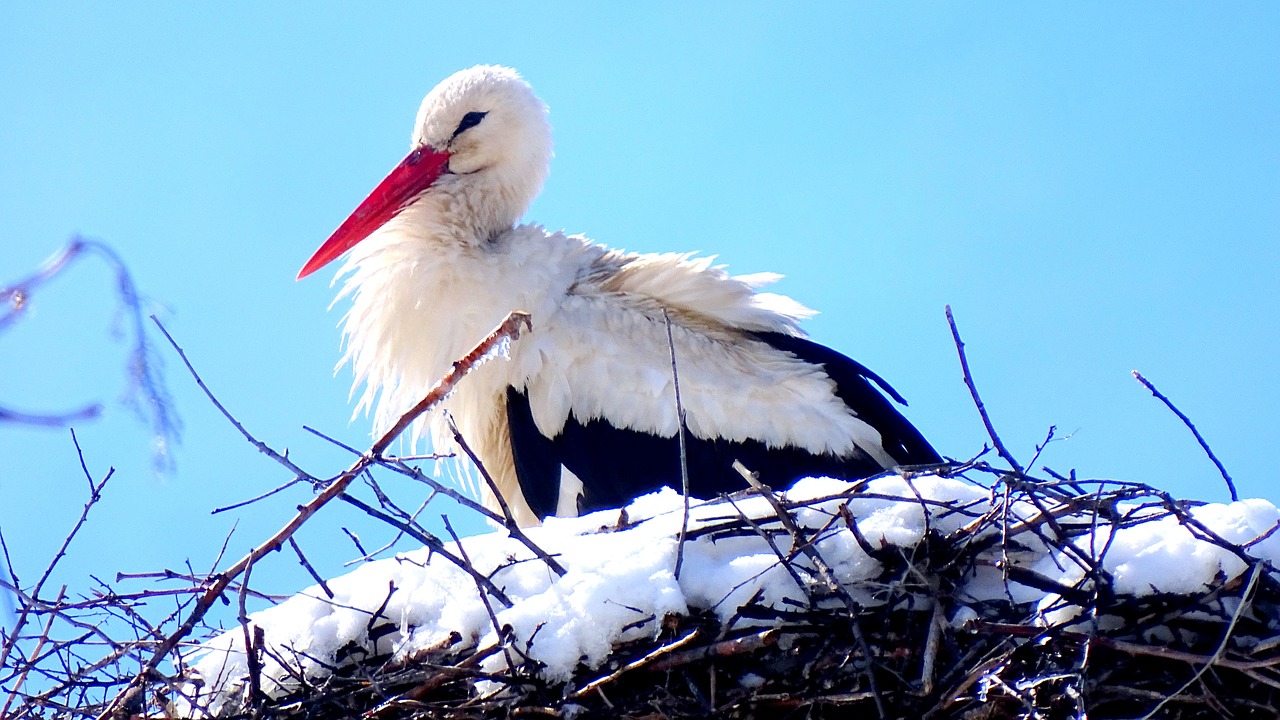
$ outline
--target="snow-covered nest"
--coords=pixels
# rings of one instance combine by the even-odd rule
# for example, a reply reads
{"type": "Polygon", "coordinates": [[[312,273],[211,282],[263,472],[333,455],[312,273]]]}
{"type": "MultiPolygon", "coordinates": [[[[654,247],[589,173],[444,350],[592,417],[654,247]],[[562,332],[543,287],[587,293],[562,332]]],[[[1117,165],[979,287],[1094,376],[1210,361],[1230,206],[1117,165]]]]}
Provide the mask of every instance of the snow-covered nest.
{"type": "Polygon", "coordinates": [[[639,499],[627,508],[529,529],[527,543],[500,530],[449,546],[462,564],[424,550],[371,563],[251,617],[249,628],[236,628],[207,642],[171,711],[184,716],[259,714],[268,717],[672,717],[1085,717],[1167,717],[1275,717],[1278,685],[1269,669],[1280,664],[1280,585],[1272,568],[1280,554],[1280,511],[1264,500],[1202,505],[1176,501],[1146,486],[1102,481],[1037,482],[978,466],[961,475],[888,476],[855,483],[809,478],[778,494],[750,491],[684,508],[683,498],[669,490],[639,499]],[[245,637],[256,638],[252,655],[244,654],[245,637]]]}

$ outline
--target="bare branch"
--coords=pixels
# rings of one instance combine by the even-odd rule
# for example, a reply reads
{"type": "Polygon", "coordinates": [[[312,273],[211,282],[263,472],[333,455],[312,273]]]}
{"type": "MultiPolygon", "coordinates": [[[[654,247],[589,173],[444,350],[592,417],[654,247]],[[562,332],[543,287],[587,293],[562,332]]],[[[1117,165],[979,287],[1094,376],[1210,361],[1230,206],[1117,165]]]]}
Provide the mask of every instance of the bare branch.
{"type": "Polygon", "coordinates": [[[979,394],[972,378],[964,348],[964,344],[961,339],[954,319],[950,305],[946,305],[945,312],[962,368],[963,379],[970,393],[993,445],[998,453],[1019,475],[1023,474],[1023,468],[1006,448],[997,434],[979,394]]]}
{"type": "Polygon", "coordinates": [[[679,579],[683,563],[685,543],[688,532],[689,508],[690,510],[689,480],[686,443],[686,419],[681,396],[677,363],[672,327],[669,314],[664,307],[663,313],[670,355],[674,394],[677,417],[677,434],[682,485],[683,507],[682,524],[677,546],[677,554],[674,570],[674,576],[679,579]]]}
{"type": "MultiPolygon", "coordinates": [[[[347,486],[381,455],[394,439],[418,417],[447,397],[459,380],[503,343],[517,338],[520,328],[529,326],[528,314],[512,313],[506,320],[450,370],[423,399],[401,418],[395,426],[374,443],[370,451],[337,477],[309,502],[299,507],[296,515],[269,539],[256,547],[233,566],[217,576],[181,625],[160,644],[126,688],[119,693],[98,717],[102,720],[115,716],[120,708],[130,705],[142,690],[145,682],[159,664],[195,627],[236,577],[262,557],[277,550],[315,513],[334,498],[342,496],[347,486]]],[[[168,333],[161,325],[162,330],[194,375],[194,369],[168,333]]],[[[223,412],[247,438],[254,442],[252,436],[219,405],[223,412]]],[[[285,457],[270,451],[278,460],[290,464],[285,457]]]]}
{"type": "MultiPolygon", "coordinates": [[[[124,400],[152,427],[153,449],[153,464],[158,471],[170,471],[173,465],[170,447],[178,442],[181,432],[181,422],[176,413],[162,376],[163,362],[155,353],[146,335],[142,314],[142,301],[131,275],[121,257],[107,244],[76,236],[32,274],[7,287],[0,288],[0,302],[10,305],[8,311],[0,315],[0,333],[13,324],[28,306],[34,293],[42,286],[53,279],[86,253],[95,253],[106,260],[114,272],[122,310],[129,320],[133,342],[126,366],[129,383],[124,400]]],[[[67,413],[32,413],[0,408],[0,422],[12,422],[53,427],[97,417],[102,408],[95,403],[67,413]]]]}
{"type": "Polygon", "coordinates": [[[1168,407],[1184,424],[1190,430],[1201,447],[1216,467],[1227,484],[1232,502],[1240,500],[1234,483],[1224,466],[1216,456],[1191,420],[1183,413],[1147,379],[1136,370],[1132,370],[1132,374],[1135,379],[1150,391],[1153,395],[1168,407]]]}

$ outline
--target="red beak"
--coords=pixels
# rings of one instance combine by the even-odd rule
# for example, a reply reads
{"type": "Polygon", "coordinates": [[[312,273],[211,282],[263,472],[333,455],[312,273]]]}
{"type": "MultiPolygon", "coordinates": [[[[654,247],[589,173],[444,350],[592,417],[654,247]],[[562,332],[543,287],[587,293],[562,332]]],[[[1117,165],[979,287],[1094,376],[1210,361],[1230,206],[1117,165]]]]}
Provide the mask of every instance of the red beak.
{"type": "Polygon", "coordinates": [[[448,152],[435,152],[425,146],[413,151],[392,170],[370,194],[315,252],[298,273],[299,280],[324,267],[363,240],[396,215],[447,171],[449,156],[448,152]]]}

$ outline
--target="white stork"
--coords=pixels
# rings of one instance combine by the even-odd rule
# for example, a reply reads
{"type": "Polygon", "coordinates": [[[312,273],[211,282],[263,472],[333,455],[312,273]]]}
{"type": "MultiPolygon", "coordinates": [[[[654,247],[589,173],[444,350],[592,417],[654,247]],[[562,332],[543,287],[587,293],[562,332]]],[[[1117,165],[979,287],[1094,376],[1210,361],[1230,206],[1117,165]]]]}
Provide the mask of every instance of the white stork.
{"type": "Polygon", "coordinates": [[[530,313],[533,331],[511,346],[509,360],[488,362],[464,379],[442,408],[423,418],[438,448],[452,445],[442,417],[448,411],[522,524],[625,504],[642,493],[682,483],[671,353],[674,346],[685,425],[689,493],[704,498],[746,487],[731,463],[737,458],[766,483],[781,484],[810,474],[859,479],[898,465],[936,463],[940,456],[875,386],[899,402],[905,401],[880,378],[857,362],[804,338],[797,322],[813,313],[787,297],[756,291],[776,275],[734,276],[691,254],[638,254],[619,251],[533,224],[517,224],[546,179],[553,146],[545,106],[514,70],[480,65],[448,77],[426,96],[417,115],[410,153],[307,261],[297,277],[305,277],[350,250],[338,299],[350,298],[351,307],[343,320],[345,355],[364,390],[356,411],[375,408],[375,426],[388,429],[460,357],[513,309],[530,313]]]}

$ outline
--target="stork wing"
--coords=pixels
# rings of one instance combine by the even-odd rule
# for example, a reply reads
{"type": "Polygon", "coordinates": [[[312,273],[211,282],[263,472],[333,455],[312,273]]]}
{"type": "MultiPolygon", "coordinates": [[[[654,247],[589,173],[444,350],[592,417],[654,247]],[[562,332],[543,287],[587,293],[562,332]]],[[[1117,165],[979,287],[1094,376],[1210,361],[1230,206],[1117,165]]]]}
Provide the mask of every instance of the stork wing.
{"type": "Polygon", "coordinates": [[[755,333],[756,337],[778,349],[786,351],[805,361],[821,367],[837,385],[837,394],[850,410],[881,433],[881,447],[900,465],[918,465],[939,463],[943,460],[922,435],[872,384],[876,385],[894,400],[905,406],[907,401],[882,378],[858,362],[831,349],[804,338],[777,333],[755,333]]]}
{"type": "MultiPolygon", "coordinates": [[[[512,387],[507,392],[507,414],[515,468],[525,499],[540,518],[554,514],[561,503],[561,485],[567,471],[583,482],[577,510],[584,512],[621,506],[640,495],[668,486],[680,489],[682,482],[680,443],[676,435],[619,427],[604,418],[580,419],[572,410],[558,433],[550,437],[539,429],[527,393],[512,387]]],[[[746,488],[746,482],[732,467],[737,459],[769,485],[781,486],[804,476],[828,476],[847,479],[865,478],[885,470],[884,464],[855,446],[844,455],[811,451],[770,438],[727,439],[723,437],[700,437],[686,430],[684,464],[687,469],[690,495],[706,498],[746,488]]],[[[880,378],[855,361],[810,341],[779,333],[753,333],[752,337],[813,366],[836,383],[836,393],[855,415],[880,433],[884,452],[899,464],[936,463],[940,458],[916,430],[871,383],[882,386],[896,399],[902,399],[880,378]]]]}

